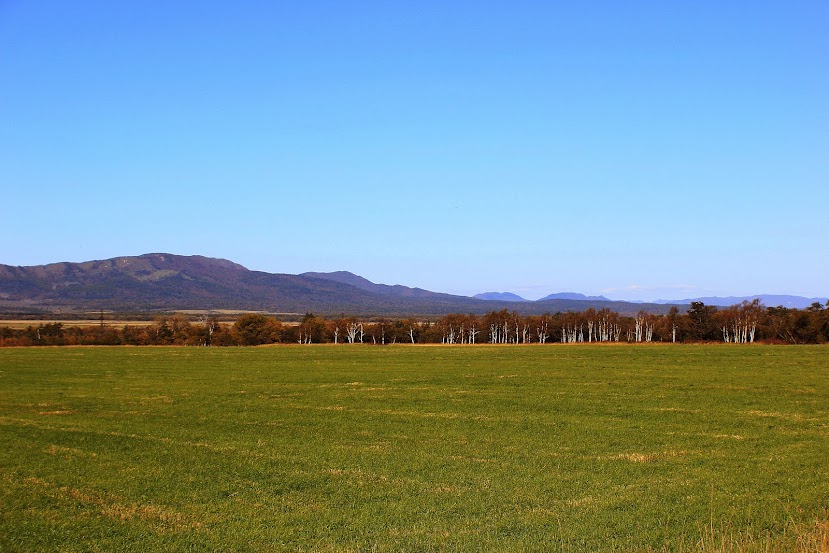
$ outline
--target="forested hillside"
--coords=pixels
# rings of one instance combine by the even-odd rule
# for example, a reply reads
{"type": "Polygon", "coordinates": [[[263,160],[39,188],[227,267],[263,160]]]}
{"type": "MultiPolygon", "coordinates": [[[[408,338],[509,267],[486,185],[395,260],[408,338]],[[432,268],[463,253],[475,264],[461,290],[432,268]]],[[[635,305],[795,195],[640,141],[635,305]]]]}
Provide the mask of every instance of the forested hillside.
{"type": "Polygon", "coordinates": [[[632,315],[640,310],[656,313],[667,313],[671,306],[651,304],[644,305],[604,300],[581,301],[570,299],[555,299],[533,302],[490,301],[429,291],[405,286],[376,284],[349,272],[290,274],[275,274],[251,270],[230,261],[199,256],[183,256],[159,253],[80,263],[58,263],[40,266],[22,267],[0,265],[0,312],[82,312],[103,310],[130,312],[227,309],[300,314],[310,312],[332,315],[378,316],[441,315],[458,312],[481,314],[504,308],[527,314],[541,314],[547,312],[606,308],[632,315]]]}

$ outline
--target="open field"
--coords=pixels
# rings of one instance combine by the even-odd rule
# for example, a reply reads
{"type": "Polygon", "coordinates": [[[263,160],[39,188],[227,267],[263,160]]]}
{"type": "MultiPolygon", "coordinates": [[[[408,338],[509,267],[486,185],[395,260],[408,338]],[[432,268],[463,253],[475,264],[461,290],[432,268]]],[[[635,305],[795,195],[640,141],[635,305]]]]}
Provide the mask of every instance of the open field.
{"type": "MultiPolygon", "coordinates": [[[[6,319],[0,321],[0,327],[6,327],[14,329],[24,329],[30,327],[36,327],[40,325],[47,325],[56,323],[60,323],[66,327],[94,327],[102,325],[100,319],[53,319],[49,320],[45,319],[36,319],[32,320],[20,319],[6,319]]],[[[155,322],[151,320],[105,320],[106,326],[116,327],[133,326],[148,326],[155,322]]]]}
{"type": "Polygon", "coordinates": [[[604,345],[444,347],[285,346],[261,348],[0,348],[0,551],[213,551],[488,550],[601,551],[828,550],[829,541],[829,347],[604,345]]]}
{"type": "MultiPolygon", "coordinates": [[[[0,319],[0,328],[6,327],[18,330],[41,325],[47,325],[57,323],[61,323],[65,328],[79,327],[84,328],[101,326],[101,319],[35,319],[31,320],[21,319],[0,319]]],[[[137,320],[105,320],[105,326],[110,327],[121,328],[127,326],[141,327],[153,325],[157,322],[151,319],[137,320]]],[[[300,323],[296,321],[280,321],[281,326],[298,326],[300,323]]],[[[221,320],[221,324],[232,325],[234,321],[229,321],[221,320]]],[[[199,324],[196,320],[191,324],[199,324]]]]}

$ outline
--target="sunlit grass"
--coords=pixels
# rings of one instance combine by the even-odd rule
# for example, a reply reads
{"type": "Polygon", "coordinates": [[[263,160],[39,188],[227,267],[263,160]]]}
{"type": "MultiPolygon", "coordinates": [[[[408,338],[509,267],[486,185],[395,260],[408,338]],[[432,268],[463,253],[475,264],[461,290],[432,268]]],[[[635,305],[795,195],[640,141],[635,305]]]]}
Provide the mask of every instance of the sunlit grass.
{"type": "Polygon", "coordinates": [[[558,346],[418,347],[301,346],[260,348],[53,348],[0,350],[0,550],[124,551],[169,550],[349,551],[366,550],[761,551],[826,551],[826,515],[829,501],[829,349],[824,347],[646,346],[558,346]]]}

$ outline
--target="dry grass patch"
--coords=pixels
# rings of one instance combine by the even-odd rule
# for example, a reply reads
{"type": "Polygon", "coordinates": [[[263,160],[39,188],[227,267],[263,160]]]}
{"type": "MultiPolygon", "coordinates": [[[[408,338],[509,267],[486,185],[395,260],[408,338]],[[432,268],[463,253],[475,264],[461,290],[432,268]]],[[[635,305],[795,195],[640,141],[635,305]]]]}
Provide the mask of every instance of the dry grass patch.
{"type": "Polygon", "coordinates": [[[741,435],[733,434],[714,434],[716,435],[711,436],[716,439],[724,439],[743,440],[746,438],[745,437],[741,435]]]}
{"type": "Polygon", "coordinates": [[[569,507],[580,507],[588,505],[596,504],[596,498],[592,496],[584,496],[579,498],[569,499],[564,502],[565,505],[569,507]]]}
{"type": "Polygon", "coordinates": [[[718,530],[712,525],[707,526],[700,540],[695,544],[679,550],[698,553],[829,553],[829,511],[820,518],[815,520],[811,523],[800,525],[791,521],[782,534],[772,535],[766,534],[758,537],[723,524],[718,530]]]}
{"type": "Polygon", "coordinates": [[[139,403],[140,405],[144,405],[160,403],[165,404],[170,404],[174,403],[173,399],[168,396],[164,395],[157,395],[155,396],[148,396],[140,398],[139,403]]]}
{"type": "Polygon", "coordinates": [[[687,413],[696,414],[702,411],[698,409],[693,409],[673,407],[658,407],[651,410],[658,412],[670,412],[687,413]]]}
{"type": "Polygon", "coordinates": [[[135,520],[139,520],[147,524],[157,531],[188,531],[197,530],[203,528],[203,523],[191,517],[166,507],[149,504],[128,503],[110,494],[102,494],[78,489],[67,486],[59,486],[35,477],[28,477],[23,479],[23,483],[28,487],[59,501],[79,503],[98,511],[102,515],[108,518],[125,522],[135,520]]]}
{"type": "Polygon", "coordinates": [[[613,459],[619,459],[628,461],[634,463],[650,463],[661,459],[682,457],[690,454],[692,452],[686,451],[678,451],[670,450],[670,451],[647,453],[640,453],[636,452],[628,453],[622,453],[610,458],[613,459]]]}
{"type": "Polygon", "coordinates": [[[61,456],[69,458],[78,457],[86,457],[93,458],[99,455],[96,453],[83,450],[76,448],[60,446],[53,444],[44,450],[44,453],[55,456],[61,456]]]}
{"type": "Polygon", "coordinates": [[[391,442],[378,442],[369,445],[365,449],[369,451],[381,453],[389,453],[394,449],[391,442]]]}
{"type": "Polygon", "coordinates": [[[363,470],[359,468],[355,469],[337,469],[334,468],[324,471],[328,474],[339,477],[343,477],[349,481],[361,487],[370,484],[386,484],[390,482],[390,477],[363,470]]]}
{"type": "Polygon", "coordinates": [[[793,422],[802,422],[804,419],[803,415],[799,414],[790,413],[774,412],[767,412],[755,410],[745,412],[749,415],[754,416],[761,418],[777,418],[793,422]]]}

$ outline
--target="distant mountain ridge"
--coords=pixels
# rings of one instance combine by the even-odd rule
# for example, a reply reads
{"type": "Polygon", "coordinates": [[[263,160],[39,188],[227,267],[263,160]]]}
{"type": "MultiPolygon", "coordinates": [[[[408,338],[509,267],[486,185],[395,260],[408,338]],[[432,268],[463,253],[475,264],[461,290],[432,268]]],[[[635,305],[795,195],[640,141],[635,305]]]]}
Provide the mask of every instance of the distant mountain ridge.
{"type": "MultiPolygon", "coordinates": [[[[657,300],[649,303],[664,305],[678,305],[687,306],[694,302],[701,302],[707,305],[719,307],[728,307],[740,304],[744,301],[750,302],[758,298],[765,307],[782,307],[802,309],[809,307],[816,302],[825,306],[829,298],[811,298],[800,296],[788,295],[760,294],[749,296],[736,296],[720,297],[714,296],[684,299],[680,300],[657,300]]],[[[517,301],[530,302],[534,301],[541,302],[548,300],[567,300],[597,302],[610,302],[614,301],[602,296],[588,296],[580,293],[568,292],[551,294],[537,300],[527,300],[515,294],[508,292],[486,292],[472,297],[487,300],[517,301]]],[[[633,300],[624,303],[637,304],[645,304],[649,302],[633,300]]]]}
{"type": "Polygon", "coordinates": [[[652,303],[661,304],[675,304],[688,305],[693,302],[701,302],[707,305],[722,307],[727,307],[739,304],[745,301],[751,302],[756,299],[760,300],[762,304],[768,307],[776,307],[780,306],[790,308],[804,309],[816,302],[825,306],[829,298],[809,298],[800,296],[788,295],[760,294],[759,295],[735,297],[736,296],[722,297],[713,296],[679,300],[657,300],[652,303]]]}
{"type": "Polygon", "coordinates": [[[522,302],[531,301],[513,293],[507,292],[488,292],[474,295],[473,298],[491,301],[493,300],[498,301],[517,301],[522,302]]]}
{"type": "MultiPolygon", "coordinates": [[[[528,300],[520,296],[510,292],[487,292],[474,295],[473,298],[487,300],[510,301],[519,301],[524,302],[535,301],[558,300],[591,301],[598,301],[605,302],[614,301],[602,296],[587,296],[583,294],[571,292],[567,292],[550,294],[537,300],[528,300]]],[[[643,302],[634,302],[637,303],[645,303],[643,302]]]]}
{"type": "Polygon", "coordinates": [[[481,314],[504,309],[526,315],[608,308],[623,314],[634,314],[640,310],[657,313],[668,312],[669,305],[555,298],[531,302],[488,300],[452,295],[398,285],[376,284],[344,270],[332,273],[276,274],[250,270],[231,261],[201,256],[185,256],[163,253],[141,255],[75,263],[64,262],[28,267],[0,265],[0,310],[7,312],[31,311],[42,312],[83,312],[103,309],[122,312],[139,311],[211,310],[226,309],[291,313],[345,314],[360,316],[418,316],[464,313],[481,314]]]}
{"type": "Polygon", "coordinates": [[[440,297],[448,297],[452,295],[433,292],[418,288],[412,288],[400,285],[396,285],[376,284],[362,277],[347,271],[325,272],[311,272],[301,273],[299,276],[332,281],[350,285],[362,290],[378,294],[389,295],[403,298],[407,297],[420,298],[429,297],[433,298],[440,297]]]}
{"type": "Polygon", "coordinates": [[[540,301],[556,299],[576,300],[583,301],[612,301],[603,296],[587,296],[583,294],[570,292],[566,292],[564,293],[555,293],[544,297],[536,301],[540,301]]]}

